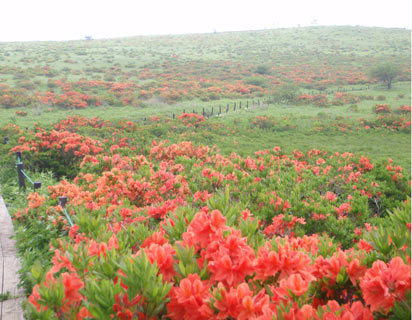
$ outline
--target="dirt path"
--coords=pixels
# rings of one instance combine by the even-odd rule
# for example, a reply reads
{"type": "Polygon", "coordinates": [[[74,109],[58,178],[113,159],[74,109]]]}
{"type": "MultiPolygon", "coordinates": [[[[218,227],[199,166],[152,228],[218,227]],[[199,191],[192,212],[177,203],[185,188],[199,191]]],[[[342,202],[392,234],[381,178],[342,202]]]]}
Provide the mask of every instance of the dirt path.
{"type": "Polygon", "coordinates": [[[0,303],[0,320],[20,320],[24,319],[21,303],[25,299],[22,297],[23,293],[23,289],[17,288],[19,280],[17,272],[20,268],[20,262],[17,256],[17,250],[15,246],[15,240],[9,239],[14,233],[12,221],[4,202],[3,198],[0,195],[0,293],[3,294],[10,292],[11,298],[0,303]]]}

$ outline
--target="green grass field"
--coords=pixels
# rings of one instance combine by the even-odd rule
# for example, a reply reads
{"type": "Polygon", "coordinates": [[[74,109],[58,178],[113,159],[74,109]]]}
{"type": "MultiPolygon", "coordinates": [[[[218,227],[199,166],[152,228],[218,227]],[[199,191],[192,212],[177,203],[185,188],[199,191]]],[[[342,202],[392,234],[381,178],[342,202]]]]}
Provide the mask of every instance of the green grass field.
{"type": "Polygon", "coordinates": [[[70,101],[63,105],[33,101],[27,106],[0,108],[0,127],[12,122],[24,128],[33,128],[34,124],[44,126],[72,115],[101,118],[106,120],[125,119],[140,121],[151,116],[171,117],[185,112],[217,112],[221,105],[224,114],[209,121],[231,126],[237,130],[229,137],[203,137],[201,131],[196,138],[199,143],[215,144],[225,153],[233,152],[233,142],[237,141],[236,152],[247,154],[258,149],[278,145],[288,150],[318,148],[336,151],[362,153],[377,161],[390,157],[410,171],[410,133],[397,130],[355,130],[342,132],[331,127],[340,123],[357,127],[360,118],[371,121],[377,117],[371,110],[375,105],[384,103],[394,108],[410,104],[410,36],[408,30],[358,27],[309,27],[272,30],[167,36],[157,36],[85,41],[16,43],[0,43],[0,84],[24,90],[23,95],[34,96],[39,92],[51,92],[57,96],[69,91],[96,96],[102,100],[101,106],[82,108],[71,107],[70,101]],[[349,102],[338,106],[331,105],[322,108],[314,104],[292,105],[269,103],[245,110],[246,101],[251,104],[253,99],[267,100],[280,85],[291,82],[297,84],[299,93],[326,93],[329,100],[333,100],[335,91],[347,91],[360,99],[354,108],[349,102]],[[370,83],[367,77],[368,69],[383,61],[389,61],[402,67],[402,73],[391,91],[376,82],[370,83]],[[256,131],[248,132],[252,119],[257,116],[271,116],[291,125],[294,129],[256,131]],[[227,89],[228,86],[246,85],[255,82],[261,91],[241,93],[227,89]],[[151,98],[136,95],[143,90],[151,92],[151,98]],[[130,88],[116,91],[113,86],[128,84],[130,88]],[[208,90],[211,86],[221,89],[213,96],[208,90]],[[24,117],[16,115],[16,109],[28,114],[24,117]],[[101,81],[100,85],[92,86],[92,81],[101,81]],[[243,102],[243,109],[239,110],[239,101],[243,102]],[[237,111],[233,111],[233,103],[237,103],[237,111]],[[228,104],[231,112],[225,113],[228,104]],[[320,132],[313,127],[321,127],[320,132]]]}

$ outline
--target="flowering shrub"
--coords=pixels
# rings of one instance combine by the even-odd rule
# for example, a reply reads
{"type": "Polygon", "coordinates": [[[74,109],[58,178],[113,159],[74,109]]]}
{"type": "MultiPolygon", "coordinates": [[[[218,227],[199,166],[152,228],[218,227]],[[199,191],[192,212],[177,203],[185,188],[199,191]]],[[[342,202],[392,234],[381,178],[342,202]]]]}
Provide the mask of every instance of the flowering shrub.
{"type": "Polygon", "coordinates": [[[21,111],[19,110],[14,113],[16,114],[14,115],[23,117],[27,116],[27,112],[21,111]]]}
{"type": "Polygon", "coordinates": [[[379,115],[376,120],[377,125],[383,128],[389,129],[393,131],[394,130],[401,130],[406,132],[410,132],[411,123],[410,118],[402,117],[391,114],[386,114],[388,115],[382,114],[384,115],[379,115]]]}
{"type": "Polygon", "coordinates": [[[378,104],[373,108],[373,112],[377,114],[384,113],[391,113],[391,108],[386,104],[378,104]]]}
{"type": "Polygon", "coordinates": [[[91,105],[98,106],[101,104],[101,100],[99,97],[93,96],[75,91],[67,91],[63,94],[57,95],[52,92],[38,93],[37,97],[38,101],[44,104],[50,104],[57,107],[62,108],[71,109],[69,108],[81,109],[85,108],[91,105]]]}
{"type": "Polygon", "coordinates": [[[10,108],[25,107],[31,105],[35,100],[33,96],[29,95],[27,90],[23,88],[11,88],[7,85],[0,83],[0,105],[6,108],[10,108]]]}
{"type": "Polygon", "coordinates": [[[82,158],[86,155],[91,155],[99,153],[103,150],[102,145],[100,141],[71,132],[67,131],[59,131],[53,130],[48,132],[40,128],[32,137],[22,136],[19,140],[20,145],[11,149],[11,152],[21,152],[27,161],[25,161],[27,166],[36,170],[52,170],[59,177],[64,175],[68,177],[74,177],[76,169],[82,158]]]}
{"type": "Polygon", "coordinates": [[[350,93],[340,92],[336,92],[334,98],[331,103],[333,104],[331,105],[338,105],[351,104],[355,104],[359,102],[359,97],[356,96],[350,93]]]}
{"type": "Polygon", "coordinates": [[[276,117],[268,116],[256,116],[256,117],[250,120],[252,128],[256,127],[260,129],[270,129],[278,131],[286,131],[295,128],[295,125],[290,123],[289,119],[287,117],[283,117],[279,119],[274,118],[276,117]]]}
{"type": "Polygon", "coordinates": [[[314,104],[320,107],[325,107],[329,106],[329,102],[327,97],[326,94],[312,94],[314,95],[304,93],[300,96],[296,98],[296,103],[299,104],[314,104]]]}
{"type": "Polygon", "coordinates": [[[253,120],[252,122],[252,126],[257,127],[261,129],[271,129],[276,125],[276,121],[274,117],[266,116],[256,116],[253,120]]]}
{"type": "Polygon", "coordinates": [[[395,113],[406,114],[410,114],[411,112],[411,106],[403,105],[405,106],[400,106],[394,110],[395,113]]]}
{"type": "Polygon", "coordinates": [[[205,118],[201,115],[199,115],[195,113],[184,113],[180,115],[179,114],[178,118],[185,126],[190,127],[199,127],[205,120],[205,118]]]}
{"type": "MultiPolygon", "coordinates": [[[[74,179],[49,186],[47,194],[30,193],[27,208],[16,211],[13,216],[17,224],[32,229],[36,226],[58,231],[41,247],[49,252],[50,259],[25,271],[29,293],[28,312],[32,318],[96,319],[148,319],[159,318],[182,319],[222,319],[226,318],[255,319],[289,318],[327,319],[333,316],[338,319],[394,317],[410,312],[410,249],[410,185],[401,168],[389,161],[383,164],[373,163],[368,157],[313,149],[306,152],[295,150],[287,155],[278,147],[243,157],[235,153],[225,156],[208,147],[185,141],[173,144],[165,141],[147,143],[147,134],[132,122],[122,121],[112,123],[98,119],[66,118],[55,125],[53,130],[38,129],[34,132],[24,132],[11,126],[7,129],[10,136],[20,136],[14,151],[20,150],[27,157],[26,150],[34,149],[30,161],[35,164],[45,154],[64,157],[68,153],[74,173],[74,179]],[[68,196],[67,210],[74,224],[70,226],[57,201],[58,196],[68,196]],[[85,134],[86,130],[102,140],[92,139],[85,134]],[[140,142],[148,148],[135,148],[140,142]]],[[[149,126],[159,125],[156,119],[149,126]]]]}

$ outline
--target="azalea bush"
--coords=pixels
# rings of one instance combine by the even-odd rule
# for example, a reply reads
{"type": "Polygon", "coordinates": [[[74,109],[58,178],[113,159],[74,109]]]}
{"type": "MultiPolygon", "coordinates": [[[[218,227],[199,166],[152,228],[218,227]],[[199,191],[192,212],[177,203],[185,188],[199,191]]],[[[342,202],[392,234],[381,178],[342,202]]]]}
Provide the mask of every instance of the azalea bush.
{"type": "Polygon", "coordinates": [[[28,194],[26,207],[13,212],[20,252],[23,256],[22,280],[29,295],[27,316],[36,319],[136,319],[168,318],[173,319],[249,319],[296,318],[300,319],[403,318],[410,316],[410,185],[409,176],[390,159],[385,163],[373,163],[367,156],[318,150],[283,152],[279,146],[242,157],[235,153],[225,157],[215,149],[188,141],[154,141],[150,131],[160,125],[169,127],[171,139],[175,131],[181,137],[181,126],[190,133],[193,127],[181,123],[185,118],[167,124],[160,118],[152,118],[144,129],[129,121],[112,122],[76,117],[62,120],[51,128],[29,133],[10,125],[6,129],[15,146],[9,146],[10,158],[17,149],[27,158],[30,149],[30,163],[34,166],[44,153],[70,158],[70,166],[75,169],[73,179],[50,183],[47,190],[28,194]],[[72,226],[57,201],[60,196],[69,197],[66,207],[72,226]],[[27,237],[27,230],[37,237],[27,237]]]}
{"type": "Polygon", "coordinates": [[[177,117],[185,126],[192,127],[198,127],[205,121],[205,117],[201,115],[199,115],[195,113],[183,113],[177,117]]]}
{"type": "Polygon", "coordinates": [[[393,111],[396,113],[403,114],[407,115],[411,113],[411,106],[403,105],[405,106],[400,106],[393,111]]]}
{"type": "Polygon", "coordinates": [[[27,90],[23,88],[12,88],[8,85],[0,83],[0,105],[4,108],[19,108],[29,106],[35,102],[35,98],[29,94],[27,90]]]}
{"type": "Polygon", "coordinates": [[[391,113],[391,107],[390,107],[386,104],[378,104],[373,108],[373,112],[377,114],[384,113],[391,113]]]}

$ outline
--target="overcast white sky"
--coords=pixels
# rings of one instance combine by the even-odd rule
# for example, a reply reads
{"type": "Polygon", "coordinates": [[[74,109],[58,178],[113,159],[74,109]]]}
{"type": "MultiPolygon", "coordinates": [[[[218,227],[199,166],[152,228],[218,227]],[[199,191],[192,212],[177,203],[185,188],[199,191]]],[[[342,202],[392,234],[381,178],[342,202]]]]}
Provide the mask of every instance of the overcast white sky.
{"type": "Polygon", "coordinates": [[[161,34],[196,33],[260,29],[311,25],[315,19],[318,25],[352,25],[411,28],[411,0],[336,0],[201,0],[93,0],[0,0],[0,41],[62,40],[81,39],[88,35],[98,38],[108,38],[138,35],[161,34]]]}

